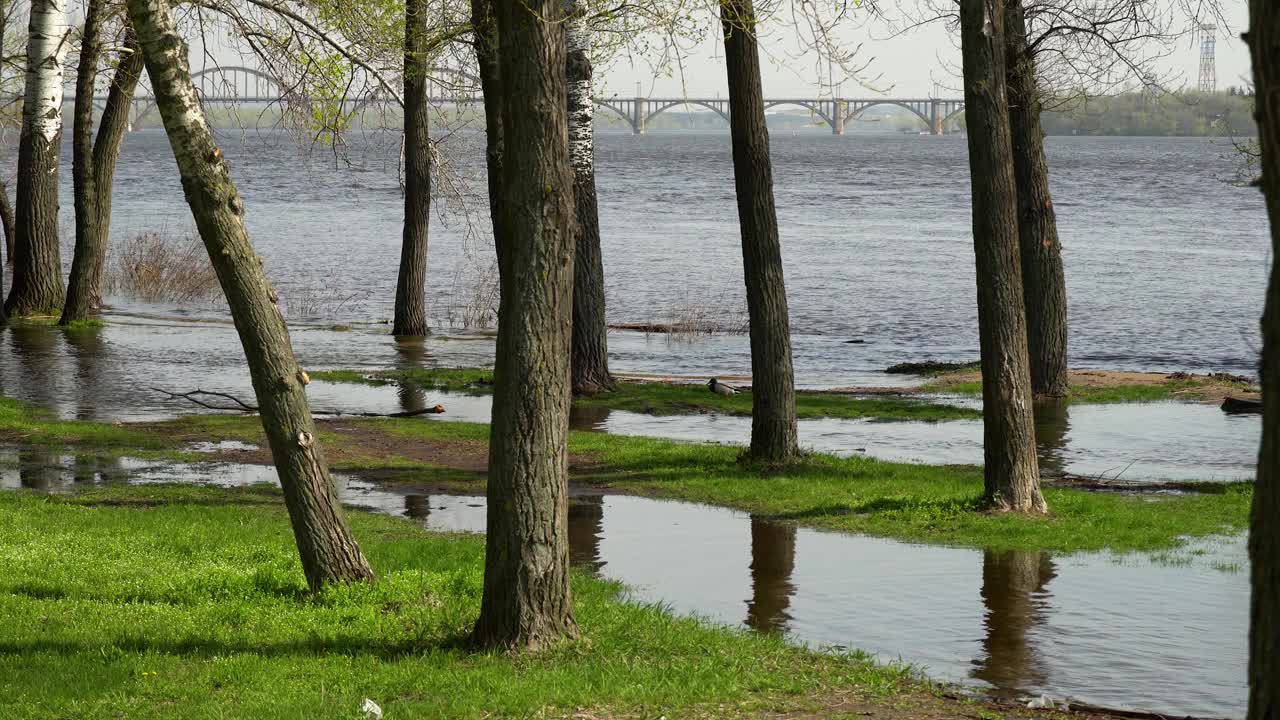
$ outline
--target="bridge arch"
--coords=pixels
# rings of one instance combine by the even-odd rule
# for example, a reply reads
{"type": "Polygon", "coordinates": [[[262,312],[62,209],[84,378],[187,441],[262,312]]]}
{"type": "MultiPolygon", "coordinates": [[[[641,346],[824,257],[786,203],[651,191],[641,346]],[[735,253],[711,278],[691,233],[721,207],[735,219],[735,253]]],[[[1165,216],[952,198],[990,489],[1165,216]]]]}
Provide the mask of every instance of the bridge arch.
{"type": "MultiPolygon", "coordinates": [[[[255,68],[243,66],[218,66],[191,73],[191,79],[202,99],[217,101],[229,101],[234,100],[269,103],[280,103],[289,98],[290,92],[276,76],[255,68]]],[[[444,66],[435,66],[427,69],[435,84],[440,84],[436,78],[453,76],[461,81],[449,89],[462,94],[478,94],[481,87],[480,78],[461,69],[444,66]]],[[[372,92],[359,98],[352,110],[358,112],[382,96],[382,88],[379,84],[372,92]]],[[[135,122],[141,122],[155,110],[155,98],[149,98],[147,103],[135,117],[135,122]]]]}
{"type": "Polygon", "coordinates": [[[766,101],[764,105],[765,110],[775,107],[788,105],[802,107],[809,110],[824,120],[829,127],[835,127],[836,123],[834,118],[824,110],[822,101],[815,102],[806,100],[787,99],[772,101],[766,101]]]}
{"type": "Polygon", "coordinates": [[[609,110],[613,112],[621,118],[632,128],[633,132],[637,130],[632,113],[628,112],[624,104],[621,106],[602,98],[593,98],[593,104],[597,107],[609,110]]]}
{"type": "Polygon", "coordinates": [[[714,112],[722,118],[726,123],[731,122],[727,110],[727,101],[712,102],[708,101],[693,99],[686,100],[682,99],[663,103],[660,101],[655,101],[653,106],[647,109],[651,110],[645,116],[646,122],[656,117],[662,113],[672,108],[680,106],[698,105],[706,108],[714,112]],[[725,104],[724,110],[716,106],[719,104],[725,104]]]}
{"type": "Polygon", "coordinates": [[[931,127],[931,118],[911,103],[892,100],[874,100],[872,101],[863,101],[855,104],[851,102],[850,105],[854,107],[845,117],[850,120],[856,119],[865,111],[873,107],[884,105],[889,105],[899,107],[907,110],[921,120],[926,128],[931,127]]]}

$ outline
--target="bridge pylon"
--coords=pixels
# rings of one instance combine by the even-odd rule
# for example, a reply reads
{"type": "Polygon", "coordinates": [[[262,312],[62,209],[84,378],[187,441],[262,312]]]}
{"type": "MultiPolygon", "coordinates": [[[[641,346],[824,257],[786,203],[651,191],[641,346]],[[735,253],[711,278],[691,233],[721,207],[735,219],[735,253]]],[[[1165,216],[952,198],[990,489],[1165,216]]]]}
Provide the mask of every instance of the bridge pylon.
{"type": "Polygon", "coordinates": [[[939,136],[944,134],[943,121],[943,115],[939,100],[935,98],[930,100],[930,131],[932,135],[939,136]]]}
{"type": "Polygon", "coordinates": [[[637,96],[633,101],[633,115],[632,122],[634,135],[646,135],[647,103],[645,98],[637,96]]]}
{"type": "Polygon", "coordinates": [[[840,136],[844,135],[845,125],[845,118],[846,104],[843,100],[837,99],[833,99],[831,103],[832,130],[833,135],[840,136]]]}

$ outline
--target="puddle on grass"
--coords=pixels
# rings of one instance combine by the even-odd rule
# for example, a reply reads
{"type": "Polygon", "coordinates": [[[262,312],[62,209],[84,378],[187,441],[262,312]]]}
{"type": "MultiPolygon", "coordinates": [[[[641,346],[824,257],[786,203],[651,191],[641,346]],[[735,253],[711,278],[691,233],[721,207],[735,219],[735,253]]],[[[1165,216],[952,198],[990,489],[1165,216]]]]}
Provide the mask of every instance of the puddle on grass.
{"type": "MultiPolygon", "coordinates": [[[[1248,595],[1247,551],[1242,537],[1210,539],[1160,555],[1080,554],[1056,557],[1042,552],[995,552],[921,545],[798,528],[715,507],[621,495],[575,494],[570,499],[568,531],[574,565],[627,584],[637,601],[663,603],[676,612],[787,636],[816,647],[856,648],[917,666],[931,677],[980,687],[1003,696],[1048,695],[1107,706],[1206,717],[1241,717],[1245,714],[1248,595]]],[[[179,465],[126,460],[101,461],[13,449],[0,451],[0,487],[65,492],[85,483],[125,480],[132,483],[191,482],[229,486],[277,482],[273,467],[222,463],[179,465]]],[[[486,505],[484,497],[422,494],[409,487],[389,487],[348,476],[334,475],[345,503],[377,512],[412,518],[433,531],[484,532],[486,505]]]]}

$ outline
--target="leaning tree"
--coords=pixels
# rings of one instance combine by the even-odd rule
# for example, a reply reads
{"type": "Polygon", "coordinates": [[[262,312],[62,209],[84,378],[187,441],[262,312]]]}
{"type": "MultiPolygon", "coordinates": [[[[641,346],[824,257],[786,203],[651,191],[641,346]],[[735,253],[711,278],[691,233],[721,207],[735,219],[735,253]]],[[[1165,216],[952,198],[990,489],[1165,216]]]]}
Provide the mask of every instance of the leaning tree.
{"type": "Polygon", "coordinates": [[[263,425],[280,480],[307,582],[313,591],[332,583],[372,580],[373,574],[348,526],[319,443],[305,393],[308,376],[297,363],[275,293],[252,246],[244,222],[245,206],[231,178],[229,165],[214,140],[191,79],[188,62],[188,46],[176,28],[167,0],[128,0],[128,17],[137,34],[147,71],[192,214],[224,292],[244,350],[263,425]]]}

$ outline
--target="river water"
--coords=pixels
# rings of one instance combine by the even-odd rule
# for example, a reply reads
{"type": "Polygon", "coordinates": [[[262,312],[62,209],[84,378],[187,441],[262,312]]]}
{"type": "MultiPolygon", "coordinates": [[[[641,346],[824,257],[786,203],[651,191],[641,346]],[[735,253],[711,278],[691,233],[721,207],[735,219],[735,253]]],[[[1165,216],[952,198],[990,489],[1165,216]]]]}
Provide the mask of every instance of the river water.
{"type": "MultiPolygon", "coordinates": [[[[1074,366],[1132,370],[1219,370],[1253,375],[1267,258],[1266,219],[1259,191],[1226,183],[1236,168],[1230,143],[1222,138],[1050,138],[1046,141],[1069,286],[1071,360],[1074,366]]],[[[978,352],[965,140],[958,136],[853,135],[838,137],[816,133],[773,137],[776,191],[799,378],[805,384],[844,383],[908,358],[973,359],[978,352]]],[[[403,212],[397,179],[395,138],[355,135],[344,154],[302,146],[290,133],[222,131],[222,143],[245,202],[255,244],[296,318],[329,322],[384,321],[391,317],[403,212]]],[[[742,313],[741,265],[728,133],[598,136],[597,177],[610,321],[647,322],[701,312],[735,319],[742,313]]],[[[463,303],[472,273],[491,262],[479,136],[459,131],[440,145],[448,168],[442,171],[430,243],[430,307],[436,327],[444,327],[450,306],[463,303]]],[[[165,137],[160,131],[138,131],[127,136],[117,176],[112,241],[140,231],[190,232],[192,226],[165,137]]],[[[664,371],[704,374],[747,370],[750,358],[744,338],[731,337],[689,346],[675,360],[664,358],[664,371]]],[[[64,173],[63,219],[67,243],[71,234],[70,171],[64,173]]],[[[201,314],[201,307],[160,308],[201,314]]]]}

